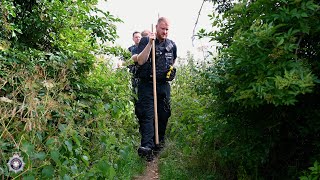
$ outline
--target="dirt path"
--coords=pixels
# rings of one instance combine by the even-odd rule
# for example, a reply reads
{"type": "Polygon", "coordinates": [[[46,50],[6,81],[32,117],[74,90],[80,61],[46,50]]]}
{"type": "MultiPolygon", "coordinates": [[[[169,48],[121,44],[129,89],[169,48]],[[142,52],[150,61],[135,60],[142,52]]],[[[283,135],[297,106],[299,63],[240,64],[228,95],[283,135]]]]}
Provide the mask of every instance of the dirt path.
{"type": "Polygon", "coordinates": [[[153,161],[149,162],[147,162],[147,167],[145,172],[144,175],[134,177],[133,180],[154,180],[159,179],[158,168],[158,157],[156,157],[153,161]]]}

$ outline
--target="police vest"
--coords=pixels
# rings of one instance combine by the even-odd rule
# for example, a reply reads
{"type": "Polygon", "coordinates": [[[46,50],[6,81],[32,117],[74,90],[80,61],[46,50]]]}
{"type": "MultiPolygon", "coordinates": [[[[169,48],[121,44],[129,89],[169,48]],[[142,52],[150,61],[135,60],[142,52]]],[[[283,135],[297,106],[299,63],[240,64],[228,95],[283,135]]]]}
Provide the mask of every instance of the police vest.
{"type": "Polygon", "coordinates": [[[136,45],[133,45],[129,47],[128,50],[130,51],[131,55],[134,55],[135,53],[135,51],[137,47],[136,45]]]}
{"type": "MultiPolygon", "coordinates": [[[[162,82],[167,81],[166,76],[169,69],[173,65],[174,61],[174,46],[174,42],[168,39],[165,40],[165,41],[161,43],[156,45],[156,47],[155,52],[156,52],[155,56],[156,72],[156,76],[157,82],[162,82]]],[[[140,66],[137,73],[138,77],[142,79],[143,80],[148,80],[146,81],[152,80],[152,59],[150,54],[149,57],[146,63],[140,66]]]]}

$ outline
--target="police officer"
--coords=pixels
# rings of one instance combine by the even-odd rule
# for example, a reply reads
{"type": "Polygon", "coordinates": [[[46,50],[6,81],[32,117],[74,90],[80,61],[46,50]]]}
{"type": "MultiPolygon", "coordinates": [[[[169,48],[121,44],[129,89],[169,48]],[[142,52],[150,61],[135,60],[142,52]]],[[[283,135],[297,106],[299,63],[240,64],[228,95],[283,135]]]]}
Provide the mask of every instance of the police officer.
{"type": "Polygon", "coordinates": [[[154,124],[154,98],[153,93],[151,51],[152,47],[152,42],[155,41],[156,61],[156,70],[157,92],[157,97],[159,137],[160,144],[164,144],[165,132],[168,120],[171,114],[170,101],[170,85],[168,81],[173,80],[175,73],[174,69],[172,68],[177,56],[177,48],[175,44],[172,40],[167,39],[170,24],[168,18],[162,17],[158,19],[156,27],[156,33],[152,33],[147,37],[142,38],[137,48],[137,55],[132,59],[139,64],[137,75],[140,79],[140,82],[138,88],[138,100],[136,104],[136,114],[139,120],[141,139],[141,145],[138,150],[138,155],[145,157],[149,160],[153,160],[153,150],[157,150],[158,147],[155,147],[154,124]]]}
{"type": "Polygon", "coordinates": [[[141,32],[141,36],[144,37],[148,37],[151,33],[151,31],[147,30],[145,30],[141,32]]]}
{"type": "MultiPolygon", "coordinates": [[[[134,77],[136,76],[137,67],[137,63],[136,63],[126,66],[129,68],[129,72],[133,73],[131,74],[133,75],[131,80],[132,82],[133,93],[137,94],[138,89],[138,85],[139,81],[138,78],[134,77]]],[[[142,36],[141,37],[141,33],[137,31],[134,31],[132,35],[132,40],[134,41],[134,45],[130,46],[128,49],[131,53],[131,55],[137,54],[136,52],[137,48],[142,36]]],[[[136,101],[136,99],[133,100],[136,101]]]]}
{"type": "Polygon", "coordinates": [[[134,40],[134,45],[130,46],[128,49],[131,53],[132,55],[135,54],[134,51],[137,47],[141,39],[141,33],[137,31],[135,31],[134,33],[133,31],[132,38],[133,42],[134,40]]]}

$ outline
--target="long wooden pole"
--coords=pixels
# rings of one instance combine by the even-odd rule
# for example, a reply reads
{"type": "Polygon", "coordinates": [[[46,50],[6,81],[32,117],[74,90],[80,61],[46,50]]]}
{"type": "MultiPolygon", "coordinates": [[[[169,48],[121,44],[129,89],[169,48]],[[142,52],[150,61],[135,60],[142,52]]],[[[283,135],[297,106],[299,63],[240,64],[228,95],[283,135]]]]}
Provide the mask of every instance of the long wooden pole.
{"type": "MultiPolygon", "coordinates": [[[[155,56],[155,40],[153,40],[152,45],[152,62],[153,84],[153,88],[154,104],[154,118],[155,134],[155,144],[157,145],[159,144],[158,127],[158,120],[157,103],[157,97],[156,80],[156,73],[155,56]]],[[[153,23],[152,25],[152,33],[153,31],[153,23]]]]}

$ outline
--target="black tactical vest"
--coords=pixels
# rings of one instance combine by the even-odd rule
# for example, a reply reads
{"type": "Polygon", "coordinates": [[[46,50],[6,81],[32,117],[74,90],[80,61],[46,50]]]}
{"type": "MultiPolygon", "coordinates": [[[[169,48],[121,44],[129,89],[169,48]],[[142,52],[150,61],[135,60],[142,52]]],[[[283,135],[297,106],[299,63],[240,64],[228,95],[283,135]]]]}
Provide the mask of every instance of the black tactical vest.
{"type": "MultiPolygon", "coordinates": [[[[174,42],[168,39],[164,40],[166,41],[160,43],[156,45],[156,52],[155,56],[156,62],[155,60],[156,66],[156,76],[157,82],[165,82],[166,80],[166,75],[171,65],[172,66],[174,62],[174,42]]],[[[139,78],[143,80],[150,81],[152,80],[152,58],[151,53],[146,63],[140,66],[137,73],[139,78]]]]}

